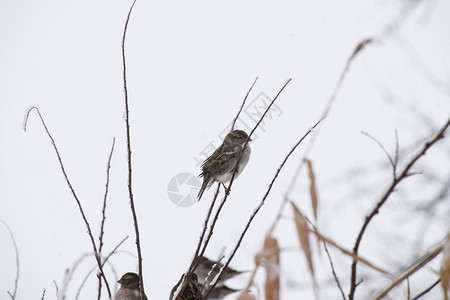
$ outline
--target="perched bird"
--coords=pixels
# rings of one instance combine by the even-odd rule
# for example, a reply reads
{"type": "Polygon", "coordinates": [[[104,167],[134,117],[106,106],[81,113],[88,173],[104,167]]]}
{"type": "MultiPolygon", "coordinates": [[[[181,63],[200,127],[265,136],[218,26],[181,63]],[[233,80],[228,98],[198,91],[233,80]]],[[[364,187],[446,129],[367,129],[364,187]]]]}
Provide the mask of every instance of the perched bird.
{"type": "MultiPolygon", "coordinates": [[[[208,282],[211,282],[217,275],[223,267],[224,265],[219,262],[213,261],[205,257],[202,257],[196,270],[195,271],[198,277],[198,280],[201,285],[205,285],[205,281],[208,276],[208,282]]],[[[242,271],[238,271],[231,268],[227,267],[224,271],[218,283],[218,286],[223,285],[223,282],[233,277],[245,273],[242,271]]]]}
{"type": "Polygon", "coordinates": [[[117,292],[115,296],[115,300],[147,300],[147,298],[145,294],[144,295],[144,299],[141,299],[140,294],[140,283],[139,276],[135,273],[130,272],[123,275],[118,282],[118,283],[122,284],[120,288],[117,292]]]}
{"type": "Polygon", "coordinates": [[[198,194],[199,202],[206,188],[208,188],[215,182],[225,183],[231,180],[233,173],[235,173],[235,179],[243,171],[249,160],[251,150],[248,143],[244,150],[243,148],[248,136],[246,132],[241,130],[232,130],[225,138],[222,144],[216,149],[214,153],[205,160],[202,165],[202,173],[198,176],[203,178],[203,183],[198,194]],[[240,157],[242,152],[242,157],[237,166],[237,164],[240,157]]]}

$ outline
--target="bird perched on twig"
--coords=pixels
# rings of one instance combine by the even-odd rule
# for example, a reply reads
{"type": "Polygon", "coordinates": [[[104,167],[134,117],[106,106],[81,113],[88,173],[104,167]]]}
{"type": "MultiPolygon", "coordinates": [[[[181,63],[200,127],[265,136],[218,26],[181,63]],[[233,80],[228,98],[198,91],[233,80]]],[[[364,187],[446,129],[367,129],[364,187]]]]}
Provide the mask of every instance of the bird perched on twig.
{"type": "Polygon", "coordinates": [[[118,283],[122,284],[120,288],[117,292],[114,299],[117,300],[147,300],[147,298],[145,294],[144,295],[144,299],[141,299],[140,294],[140,283],[139,276],[135,273],[130,272],[123,275],[118,282],[118,283]]]}
{"type": "MultiPolygon", "coordinates": [[[[228,133],[223,142],[215,151],[212,155],[207,158],[202,165],[202,173],[198,176],[203,178],[203,183],[198,194],[199,202],[205,190],[211,186],[215,182],[225,183],[231,180],[233,173],[235,173],[235,180],[248,163],[251,152],[250,146],[247,144],[243,150],[244,146],[248,137],[247,132],[240,130],[234,130],[228,133]],[[239,160],[242,152],[242,158],[239,160]]],[[[252,141],[249,137],[248,142],[252,141]]]]}

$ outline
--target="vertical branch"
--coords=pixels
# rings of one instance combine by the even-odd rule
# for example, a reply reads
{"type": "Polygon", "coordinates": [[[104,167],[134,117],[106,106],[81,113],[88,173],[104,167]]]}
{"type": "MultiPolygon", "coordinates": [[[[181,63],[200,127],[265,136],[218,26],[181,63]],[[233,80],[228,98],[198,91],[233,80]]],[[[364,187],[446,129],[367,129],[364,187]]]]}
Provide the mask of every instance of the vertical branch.
{"type": "Polygon", "coordinates": [[[127,146],[128,175],[128,189],[130,202],[130,206],[133,218],[135,230],[136,238],[136,243],[138,258],[138,263],[140,283],[140,295],[141,299],[145,299],[144,292],[143,276],[142,267],[142,257],[140,239],[138,222],[137,215],[135,209],[133,193],[132,188],[132,168],[131,153],[132,155],[131,146],[129,115],[128,93],[127,86],[126,67],[125,44],[127,30],[130,17],[135,4],[137,0],[134,0],[129,10],[126,20],[123,33],[122,46],[122,54],[123,76],[124,93],[125,99],[125,118],[126,124],[127,146]]]}
{"type": "MultiPolygon", "coordinates": [[[[113,138],[113,141],[108,160],[107,165],[107,169],[106,184],[104,198],[102,210],[102,218],[100,231],[98,256],[101,257],[102,255],[103,241],[104,231],[104,227],[106,216],[106,206],[107,198],[109,187],[110,170],[111,164],[112,155],[114,150],[115,142],[115,138],[113,138]]],[[[101,282],[101,278],[99,275],[98,280],[99,278],[99,283],[98,300],[100,300],[101,296],[101,290],[102,286],[101,282]]],[[[104,265],[104,262],[101,264],[104,265]]]]}
{"type": "Polygon", "coordinates": [[[24,124],[24,130],[26,131],[27,122],[30,114],[34,108],[38,114],[41,121],[47,134],[51,141],[59,162],[62,172],[74,198],[77,204],[83,220],[87,228],[87,232],[90,238],[91,242],[93,248],[96,261],[99,268],[100,274],[104,281],[108,292],[109,298],[112,297],[110,288],[108,282],[104,273],[97,247],[95,243],[95,240],[91,230],[90,225],[84,212],[83,208],[79,199],[71,183],[65,170],[64,165],[55,141],[53,137],[49,131],[45,122],[38,108],[33,106],[34,107],[29,108],[26,114],[24,124]]]}
{"type": "Polygon", "coordinates": [[[0,219],[1,224],[2,222],[6,228],[7,229],[13,243],[14,249],[15,249],[16,261],[16,276],[14,284],[14,289],[13,293],[10,293],[8,290],[8,293],[12,300],[13,300],[16,298],[17,288],[18,290],[18,285],[20,270],[19,265],[20,267],[19,255],[17,245],[13,234],[11,230],[5,221],[1,220],[0,219]]]}

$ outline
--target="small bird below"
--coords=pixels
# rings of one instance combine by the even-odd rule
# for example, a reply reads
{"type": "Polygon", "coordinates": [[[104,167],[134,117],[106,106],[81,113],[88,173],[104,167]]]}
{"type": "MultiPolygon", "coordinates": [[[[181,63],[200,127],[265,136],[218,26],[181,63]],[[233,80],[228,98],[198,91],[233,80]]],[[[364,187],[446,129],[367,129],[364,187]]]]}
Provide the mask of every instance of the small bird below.
{"type": "Polygon", "coordinates": [[[205,190],[211,186],[215,182],[219,182],[223,184],[231,180],[233,174],[235,174],[235,180],[246,166],[249,160],[251,152],[250,146],[247,144],[243,150],[244,146],[247,140],[252,141],[248,136],[246,132],[241,130],[233,130],[226,136],[222,144],[216,149],[214,153],[205,160],[202,165],[202,173],[198,176],[203,178],[203,183],[198,194],[198,200],[199,202],[205,190]]]}
{"type": "Polygon", "coordinates": [[[141,299],[140,294],[140,281],[139,277],[136,273],[130,272],[123,275],[118,282],[121,286],[119,290],[117,292],[115,296],[114,300],[147,300],[147,298],[145,294],[144,295],[144,299],[141,299]]]}

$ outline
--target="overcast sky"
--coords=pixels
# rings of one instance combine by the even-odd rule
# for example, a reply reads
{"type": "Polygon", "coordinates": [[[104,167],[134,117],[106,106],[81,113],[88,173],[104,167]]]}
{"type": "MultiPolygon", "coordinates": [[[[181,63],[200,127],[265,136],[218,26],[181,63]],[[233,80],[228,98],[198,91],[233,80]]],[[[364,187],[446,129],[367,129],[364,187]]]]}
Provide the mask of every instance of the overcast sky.
{"type": "MultiPolygon", "coordinates": [[[[179,173],[200,174],[197,160],[211,143],[218,146],[221,134],[231,122],[252,82],[259,77],[248,101],[246,125],[252,125],[251,112],[255,113],[264,97],[273,98],[288,78],[293,78],[277,101],[276,109],[257,132],[249,164],[236,182],[207,252],[210,257],[218,257],[224,247],[226,255],[234,245],[250,214],[261,199],[275,171],[291,147],[320,117],[329,100],[347,60],[359,42],[369,37],[377,41],[363,50],[353,62],[309,157],[315,168],[320,199],[319,229],[350,250],[364,217],[391,181],[392,172],[383,151],[363,131],[377,138],[391,154],[395,151],[395,129],[399,135],[400,165],[447,120],[450,114],[450,2],[445,0],[415,1],[321,1],[312,2],[284,1],[175,1],[159,2],[138,0],[130,20],[126,46],[134,175],[134,192],[141,234],[146,290],[150,299],[165,299],[190,262],[213,191],[206,192],[201,202],[189,207],[178,207],[169,200],[167,191],[170,180],[179,173]]],[[[54,281],[62,288],[65,272],[92,248],[78,209],[65,181],[50,141],[35,111],[30,115],[26,134],[22,127],[24,116],[30,105],[39,108],[58,146],[67,172],[84,208],[95,236],[98,236],[106,177],[106,165],[113,138],[117,140],[112,160],[105,232],[105,253],[110,252],[126,235],[130,236],[111,259],[114,272],[108,267],[109,282],[129,271],[137,271],[133,226],[127,191],[126,145],[121,50],[122,32],[131,1],[108,1],[2,0],[0,4],[0,139],[0,219],[8,224],[15,237],[20,257],[20,274],[17,299],[39,299],[46,288],[46,299],[57,299],[54,281]]],[[[430,200],[440,187],[439,180],[448,182],[450,166],[450,142],[443,140],[421,161],[416,171],[426,173],[409,180],[379,216],[365,237],[360,253],[382,267],[395,273],[444,237],[449,227],[449,203],[448,196],[430,220],[417,220],[414,209],[418,201],[430,200]],[[425,185],[425,177],[437,183],[425,185]],[[410,253],[415,241],[417,252],[410,253]]],[[[306,140],[288,162],[232,263],[233,267],[245,270],[253,269],[255,255],[260,249],[309,140],[306,140]]],[[[286,251],[282,255],[282,281],[283,299],[312,298],[312,287],[303,253],[291,249],[299,245],[289,206],[275,234],[286,251]]],[[[16,271],[14,248],[6,228],[0,223],[0,299],[7,299],[6,291],[13,291],[16,271]]],[[[340,298],[325,257],[317,256],[318,278],[323,299],[340,298]]],[[[291,197],[308,216],[312,216],[307,175],[304,168],[291,197]]],[[[367,280],[357,288],[362,298],[382,288],[389,280],[375,272],[361,269],[367,280]]],[[[85,275],[96,263],[90,257],[81,262],[67,288],[68,299],[73,299],[85,275]]],[[[350,260],[335,251],[333,255],[347,293],[350,273],[350,260]]],[[[410,284],[415,295],[437,280],[432,271],[425,271],[410,284]]],[[[97,281],[93,274],[82,291],[80,299],[92,299],[97,293],[97,281]]],[[[428,299],[442,299],[441,289],[436,287],[428,299]]],[[[243,287],[248,279],[244,276],[232,284],[236,288],[243,287]]],[[[263,291],[262,271],[259,275],[259,291],[263,291]]],[[[405,297],[405,290],[397,290],[397,297],[405,297]]],[[[242,122],[238,127],[248,131],[242,122]]]]}

